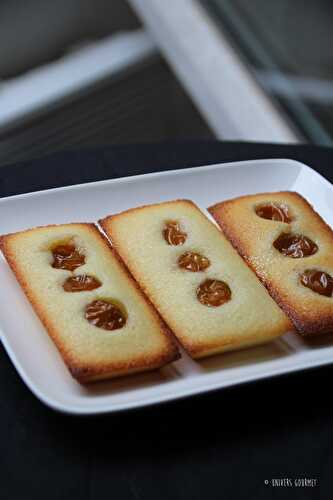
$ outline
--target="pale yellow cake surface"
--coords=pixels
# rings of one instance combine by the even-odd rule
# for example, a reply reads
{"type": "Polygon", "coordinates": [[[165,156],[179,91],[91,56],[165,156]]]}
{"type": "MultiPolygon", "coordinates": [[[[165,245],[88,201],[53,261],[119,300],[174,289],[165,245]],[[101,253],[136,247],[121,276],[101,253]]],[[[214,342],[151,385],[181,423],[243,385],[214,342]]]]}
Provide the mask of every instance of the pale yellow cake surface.
{"type": "Polygon", "coordinates": [[[321,270],[333,276],[333,232],[300,194],[292,192],[278,192],[245,196],[217,204],[208,209],[235,247],[255,271],[279,304],[290,316],[301,333],[306,334],[313,334],[328,331],[333,331],[333,298],[321,295],[302,285],[300,281],[300,275],[305,271],[311,269],[321,270]],[[318,247],[317,253],[303,258],[293,258],[284,256],[272,244],[282,232],[289,233],[301,234],[310,238],[318,247]],[[271,202],[288,206],[292,219],[290,223],[269,220],[259,217],[255,211],[256,207],[271,202]]]}
{"type": "Polygon", "coordinates": [[[104,219],[101,224],[119,253],[134,276],[167,323],[187,350],[194,358],[268,341],[290,329],[290,323],[284,313],[279,309],[255,275],[247,266],[220,231],[191,201],[179,200],[135,209],[104,219]],[[230,301],[218,307],[207,307],[197,300],[196,289],[205,279],[215,279],[225,281],[233,293],[230,301]],[[188,251],[198,252],[208,258],[212,264],[205,271],[191,272],[179,268],[177,263],[179,256],[188,251]],[[188,235],[186,242],[180,246],[169,246],[163,237],[165,222],[171,220],[177,220],[188,235]]]}
{"type": "Polygon", "coordinates": [[[93,224],[69,224],[39,228],[1,237],[1,243],[4,254],[40,318],[47,328],[74,376],[83,381],[109,377],[115,375],[154,368],[162,365],[178,357],[178,351],[164,324],[156,312],[143,296],[136,284],[114,254],[106,240],[93,224]],[[125,308],[128,317],[124,327],[111,331],[96,327],[87,321],[84,314],[86,305],[97,299],[109,299],[117,301],[125,308]],[[53,257],[51,249],[55,244],[72,242],[85,256],[85,264],[72,272],[52,267],[53,257]],[[65,292],[62,286],[67,277],[80,274],[88,274],[98,278],[103,286],[91,291],[65,292]]]}

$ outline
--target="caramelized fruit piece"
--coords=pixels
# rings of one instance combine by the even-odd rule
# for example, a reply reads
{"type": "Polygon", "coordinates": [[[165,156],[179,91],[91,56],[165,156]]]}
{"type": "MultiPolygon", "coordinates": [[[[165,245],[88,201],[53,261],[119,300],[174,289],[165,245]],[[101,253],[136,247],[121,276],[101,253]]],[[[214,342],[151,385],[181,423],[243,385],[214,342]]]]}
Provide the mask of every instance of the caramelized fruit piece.
{"type": "Polygon", "coordinates": [[[216,307],[221,305],[225,303],[231,299],[231,291],[228,285],[224,281],[208,279],[201,283],[197,290],[197,297],[200,302],[204,305],[211,307],[216,307]]]}
{"type": "Polygon", "coordinates": [[[274,221],[278,221],[288,223],[289,223],[293,220],[290,216],[288,206],[271,202],[267,204],[259,206],[255,210],[257,215],[262,218],[274,221]]]}
{"type": "Polygon", "coordinates": [[[176,221],[170,221],[165,224],[165,227],[163,233],[164,237],[168,244],[174,246],[182,245],[186,242],[187,234],[181,230],[179,223],[176,221]]]}
{"type": "Polygon", "coordinates": [[[73,271],[80,266],[84,265],[85,261],[85,256],[79,252],[73,244],[63,244],[59,245],[52,249],[54,260],[52,264],[52,268],[63,269],[73,271]]]}
{"type": "Polygon", "coordinates": [[[87,275],[78,275],[67,278],[63,285],[63,289],[67,292],[75,292],[88,291],[93,290],[101,286],[101,282],[93,276],[87,275]]]}
{"type": "Polygon", "coordinates": [[[298,234],[282,233],[273,243],[274,247],[281,253],[286,256],[294,258],[300,258],[312,255],[316,253],[319,247],[309,238],[303,235],[298,234]]]}
{"type": "Polygon", "coordinates": [[[179,267],[188,271],[195,272],[202,271],[206,269],[211,265],[209,259],[198,253],[192,252],[187,252],[179,257],[178,262],[179,267]]]}
{"type": "Polygon", "coordinates": [[[326,297],[331,297],[333,293],[333,278],[327,273],[322,271],[314,270],[307,270],[300,276],[301,283],[306,287],[321,295],[328,296],[326,297]]]}
{"type": "Polygon", "coordinates": [[[100,328],[107,330],[114,330],[122,328],[126,323],[126,316],[120,307],[109,301],[103,300],[96,300],[87,305],[85,312],[85,319],[93,325],[100,328]]]}

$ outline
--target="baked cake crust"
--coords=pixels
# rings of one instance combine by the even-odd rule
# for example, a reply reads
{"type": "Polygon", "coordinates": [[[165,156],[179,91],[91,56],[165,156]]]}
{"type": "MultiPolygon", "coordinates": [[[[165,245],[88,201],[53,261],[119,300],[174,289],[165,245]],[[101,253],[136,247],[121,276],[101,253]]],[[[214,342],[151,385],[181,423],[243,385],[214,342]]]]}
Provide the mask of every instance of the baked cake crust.
{"type": "Polygon", "coordinates": [[[119,214],[109,216],[98,221],[110,239],[111,243],[143,290],[145,294],[158,310],[165,321],[190,355],[195,359],[220,352],[267,342],[293,328],[290,321],[279,309],[271,299],[264,288],[243,262],[218,228],[189,200],[176,200],[167,202],[133,208],[119,214]],[[228,303],[216,308],[210,308],[200,304],[195,295],[196,288],[206,278],[226,280],[231,286],[234,296],[228,303]],[[179,269],[176,263],[180,255],[190,250],[199,252],[209,258],[211,265],[207,270],[199,272],[189,272],[179,269]],[[168,220],[179,220],[189,238],[180,246],[169,246],[163,237],[163,225],[168,220]],[[263,309],[256,319],[253,311],[253,305],[257,300],[263,309]],[[245,281],[247,285],[245,293],[241,284],[245,281]],[[231,316],[234,312],[236,318],[234,324],[231,316]]]}
{"type": "Polygon", "coordinates": [[[321,295],[302,285],[299,280],[299,276],[308,269],[313,269],[325,272],[333,276],[333,231],[307,201],[299,193],[286,191],[271,193],[264,193],[239,197],[234,199],[215,204],[208,209],[232,244],[247,263],[256,273],[271,295],[293,322],[298,332],[304,335],[314,335],[333,331],[333,298],[321,295]],[[287,233],[302,234],[310,238],[318,247],[318,251],[312,255],[295,259],[281,255],[278,250],[273,247],[273,243],[282,232],[287,233]],[[256,206],[271,202],[288,205],[292,219],[290,223],[269,220],[259,217],[255,212],[256,206]]]}
{"type": "MultiPolygon", "coordinates": [[[[0,247],[7,261],[38,316],[54,342],[74,378],[83,383],[158,368],[181,357],[178,348],[168,328],[152,305],[143,294],[110,244],[94,224],[73,223],[62,225],[51,225],[0,236],[0,247]],[[90,254],[85,265],[77,269],[77,274],[87,271],[97,275],[100,270],[94,269],[98,258],[103,261],[103,281],[108,282],[99,289],[71,294],[61,293],[65,299],[71,299],[71,305],[76,311],[77,315],[83,315],[83,305],[101,296],[117,296],[117,287],[121,292],[122,302],[126,304],[127,295],[135,315],[150,332],[140,330],[133,324],[124,327],[116,333],[104,330],[91,325],[85,320],[79,324],[76,332],[71,326],[67,339],[65,330],[60,326],[56,316],[50,310],[47,297],[36,286],[37,270],[29,274],[29,262],[25,262],[25,248],[30,253],[29,247],[35,243],[39,252],[43,246],[43,254],[41,258],[41,265],[45,267],[47,250],[45,246],[54,240],[77,237],[83,245],[86,239],[90,254]],[[119,333],[122,344],[120,349],[114,336],[119,333]],[[139,337],[143,343],[147,341],[147,347],[140,346],[139,337]],[[113,279],[122,283],[110,286],[113,279]],[[79,301],[80,305],[76,308],[75,301],[79,301]],[[94,264],[89,264],[89,259],[94,260],[94,264]],[[83,324],[84,332],[80,331],[83,324]]],[[[61,280],[73,274],[65,270],[54,270],[48,262],[48,270],[54,275],[50,279],[50,284],[55,278],[61,280]]],[[[53,300],[58,300],[58,289],[53,296],[53,300]]],[[[60,306],[58,319],[63,314],[60,306]]],[[[61,289],[60,281],[54,285],[61,289]]],[[[134,313],[128,310],[129,317],[134,313]]],[[[61,307],[66,307],[62,301],[61,307]]],[[[44,267],[42,273],[46,272],[44,267]]]]}

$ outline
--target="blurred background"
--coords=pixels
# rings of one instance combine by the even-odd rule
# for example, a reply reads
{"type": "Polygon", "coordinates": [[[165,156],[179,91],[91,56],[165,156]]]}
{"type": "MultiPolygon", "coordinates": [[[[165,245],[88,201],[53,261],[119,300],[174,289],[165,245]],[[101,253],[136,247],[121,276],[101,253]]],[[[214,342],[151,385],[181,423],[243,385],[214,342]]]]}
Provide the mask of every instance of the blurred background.
{"type": "Polygon", "coordinates": [[[213,139],[299,143],[303,142],[331,146],[333,138],[333,55],[331,49],[333,38],[333,3],[328,0],[250,0],[0,0],[0,165],[43,156],[59,150],[79,149],[112,144],[213,139]]]}

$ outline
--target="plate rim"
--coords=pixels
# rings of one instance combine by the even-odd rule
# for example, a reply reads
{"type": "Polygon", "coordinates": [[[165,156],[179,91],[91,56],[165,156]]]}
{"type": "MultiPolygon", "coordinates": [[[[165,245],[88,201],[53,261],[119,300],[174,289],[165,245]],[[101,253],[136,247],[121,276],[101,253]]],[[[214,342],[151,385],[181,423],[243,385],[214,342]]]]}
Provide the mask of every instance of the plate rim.
{"type": "Polygon", "coordinates": [[[107,179],[76,184],[67,185],[58,187],[39,190],[3,197],[0,198],[0,205],[6,201],[22,199],[30,197],[56,193],[62,191],[86,189],[93,186],[99,186],[117,183],[129,182],[134,182],[143,178],[156,178],[171,175],[180,175],[186,172],[191,173],[217,169],[220,168],[234,168],[235,165],[240,166],[256,163],[262,164],[267,162],[278,163],[288,162],[308,171],[313,175],[318,176],[330,186],[333,186],[328,179],[311,167],[304,163],[297,160],[286,158],[263,158],[259,159],[256,159],[217,163],[205,165],[201,165],[192,167],[185,167],[177,169],[158,171],[160,172],[151,172],[107,179]]]}

